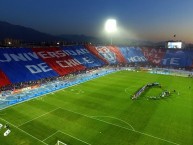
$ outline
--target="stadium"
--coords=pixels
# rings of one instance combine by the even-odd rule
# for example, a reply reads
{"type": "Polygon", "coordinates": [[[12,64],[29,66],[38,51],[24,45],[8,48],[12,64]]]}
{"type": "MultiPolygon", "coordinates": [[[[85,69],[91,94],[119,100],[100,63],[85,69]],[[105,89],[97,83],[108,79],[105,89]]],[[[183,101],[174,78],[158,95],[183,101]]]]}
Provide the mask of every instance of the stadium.
{"type": "Polygon", "coordinates": [[[0,145],[84,145],[139,145],[192,145],[193,123],[192,117],[193,107],[193,71],[193,50],[189,49],[141,47],[133,47],[109,45],[95,45],[88,44],[84,45],[72,45],[48,47],[28,47],[16,48],[12,47],[4,48],[0,48],[0,145]]]}
{"type": "Polygon", "coordinates": [[[51,0],[31,1],[21,0],[17,1],[9,0],[0,0],[0,145],[193,145],[193,31],[192,27],[193,1],[170,0],[166,1],[160,0],[139,1],[135,0],[97,0],[93,1],[87,0],[51,0]]]}

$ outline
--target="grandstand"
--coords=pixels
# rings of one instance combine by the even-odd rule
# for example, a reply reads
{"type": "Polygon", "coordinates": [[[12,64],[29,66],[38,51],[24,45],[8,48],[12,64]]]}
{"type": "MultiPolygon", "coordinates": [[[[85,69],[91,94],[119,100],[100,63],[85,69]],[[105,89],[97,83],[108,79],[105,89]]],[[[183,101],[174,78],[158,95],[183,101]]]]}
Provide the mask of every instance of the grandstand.
{"type": "MultiPolygon", "coordinates": [[[[162,49],[131,47],[101,46],[83,45],[73,45],[71,46],[40,48],[5,48],[0,49],[0,74],[1,82],[0,80],[1,93],[0,91],[1,102],[6,99],[3,104],[14,104],[9,102],[7,98],[14,95],[16,99],[17,97],[23,95],[17,94],[25,91],[29,92],[31,90],[38,88],[46,82],[56,81],[60,78],[66,78],[69,74],[73,74],[84,73],[90,70],[104,67],[108,65],[115,66],[115,65],[128,66],[128,65],[132,66],[163,67],[171,69],[176,68],[183,74],[188,75],[192,73],[186,72],[182,72],[181,69],[186,69],[191,70],[193,65],[193,50],[171,49],[162,49]]],[[[152,73],[159,73],[158,69],[153,69],[152,73]]],[[[162,73],[169,74],[167,73],[172,71],[164,70],[166,71],[162,73]]],[[[3,108],[1,104],[0,108],[3,108]]]]}
{"type": "MultiPolygon", "coordinates": [[[[42,48],[1,48],[0,51],[0,117],[0,123],[7,123],[18,130],[27,134],[41,144],[50,144],[49,141],[56,144],[57,140],[61,140],[60,143],[71,144],[71,140],[75,139],[77,144],[88,144],[91,139],[84,136],[84,135],[80,138],[85,138],[89,141],[86,142],[62,131],[56,127],[57,130],[50,128],[50,134],[37,136],[33,134],[32,135],[27,131],[23,127],[28,121],[19,121],[15,125],[13,121],[7,120],[6,116],[6,107],[8,110],[10,106],[36,98],[40,96],[51,95],[55,96],[56,91],[62,90],[106,75],[112,75],[122,73],[122,70],[142,70],[147,77],[146,84],[148,84],[148,74],[162,74],[187,77],[192,77],[193,61],[193,50],[185,49],[187,50],[179,49],[169,49],[137,47],[102,46],[86,45],[74,45],[68,46],[42,48]],[[53,136],[57,137],[53,140],[51,140],[53,136]]],[[[71,120],[76,119],[80,116],[91,119],[88,121],[99,121],[104,123],[113,125],[113,127],[126,128],[127,131],[129,125],[133,133],[145,134],[144,138],[150,136],[159,140],[152,143],[159,144],[180,144],[180,141],[170,141],[170,139],[165,139],[139,131],[140,129],[136,130],[133,126],[121,120],[118,121],[119,116],[115,119],[111,120],[113,118],[106,115],[102,115],[97,117],[93,115],[89,116],[76,113],[77,109],[71,117],[71,120]],[[119,122],[119,125],[113,122],[119,122]],[[109,123],[109,120],[113,121],[109,123]]],[[[34,117],[36,119],[52,112],[56,113],[60,111],[67,115],[71,111],[60,108],[65,106],[61,102],[55,101],[60,105],[54,109],[52,108],[53,104],[49,104],[52,109],[42,114],[38,117],[34,117]]],[[[76,103],[84,93],[86,91],[79,88],[71,89],[70,92],[77,96],[77,100],[72,101],[76,103]]],[[[89,100],[86,100],[88,107],[93,109],[95,113],[93,106],[97,108],[98,101],[90,107],[89,100]]],[[[132,92],[129,92],[129,95],[137,91],[141,85],[137,86],[132,92]]],[[[187,143],[193,143],[188,134],[188,138],[187,143]]],[[[141,72],[137,75],[143,81],[143,73],[140,77],[141,72]]],[[[8,137],[15,133],[11,129],[10,135],[6,136],[8,137]]],[[[191,90],[191,81],[188,80],[189,86],[191,90]]],[[[68,102],[63,101],[65,105],[68,106],[68,102]]],[[[96,130],[98,131],[99,126],[96,126],[96,130]]],[[[29,121],[34,121],[33,120],[33,116],[29,121]]],[[[95,94],[100,94],[100,92],[95,92],[95,94]]],[[[40,102],[44,104],[44,99],[40,102]]],[[[104,131],[99,131],[101,135],[104,131]]],[[[127,89],[126,87],[125,92],[128,93],[127,89]]],[[[136,84],[134,80],[132,84],[136,84]]],[[[91,99],[97,100],[95,97],[91,99]]],[[[121,74],[119,78],[123,77],[121,74]]],[[[78,127],[80,125],[75,123],[78,127]]],[[[127,81],[123,79],[122,81],[127,81]]],[[[33,142],[28,144],[33,144],[33,142]]],[[[102,89],[100,90],[107,91],[102,89]]]]}
{"type": "Polygon", "coordinates": [[[44,78],[62,76],[71,73],[87,69],[104,66],[106,64],[115,64],[146,63],[150,63],[152,65],[175,68],[192,68],[192,60],[193,52],[192,50],[166,49],[143,48],[131,47],[100,46],[93,46],[89,45],[83,46],[78,46],[73,46],[60,47],[48,48],[0,48],[0,54],[1,52],[0,59],[1,63],[0,68],[1,72],[0,72],[2,80],[0,85],[3,86],[14,83],[38,80],[44,78]],[[13,70],[18,73],[16,77],[12,75],[13,70]],[[20,69],[16,69],[19,67],[20,69]]]}

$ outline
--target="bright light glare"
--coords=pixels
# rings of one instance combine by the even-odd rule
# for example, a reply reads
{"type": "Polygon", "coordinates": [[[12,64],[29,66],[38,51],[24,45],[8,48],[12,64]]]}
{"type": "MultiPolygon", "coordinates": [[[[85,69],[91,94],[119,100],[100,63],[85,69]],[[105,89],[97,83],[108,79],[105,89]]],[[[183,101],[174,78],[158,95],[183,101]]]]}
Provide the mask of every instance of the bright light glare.
{"type": "Polygon", "coordinates": [[[117,24],[115,19],[108,19],[105,24],[105,30],[109,33],[115,32],[117,29],[117,24]]]}

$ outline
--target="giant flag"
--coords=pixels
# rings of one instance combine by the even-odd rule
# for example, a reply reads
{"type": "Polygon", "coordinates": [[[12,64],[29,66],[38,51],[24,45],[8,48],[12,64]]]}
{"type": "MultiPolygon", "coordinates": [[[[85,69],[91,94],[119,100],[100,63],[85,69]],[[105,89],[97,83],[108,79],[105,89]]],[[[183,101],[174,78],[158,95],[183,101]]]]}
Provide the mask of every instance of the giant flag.
{"type": "Polygon", "coordinates": [[[80,63],[88,68],[98,67],[103,65],[105,63],[103,62],[95,56],[88,51],[84,46],[80,45],[81,46],[66,46],[62,48],[62,49],[65,53],[69,55],[80,62],[80,63]]]}
{"type": "Polygon", "coordinates": [[[190,53],[191,55],[191,51],[189,50],[173,49],[168,49],[166,52],[166,53],[163,59],[161,64],[164,66],[182,67],[190,67],[192,64],[192,59],[190,53]]]}
{"type": "Polygon", "coordinates": [[[117,48],[119,47],[113,46],[107,46],[110,50],[110,51],[114,53],[116,57],[118,63],[126,63],[127,62],[123,55],[121,53],[119,49],[117,48]]]}
{"type": "Polygon", "coordinates": [[[120,50],[123,56],[124,56],[128,63],[133,63],[142,62],[146,62],[147,60],[144,56],[143,52],[142,52],[141,48],[129,47],[119,47],[120,50]]]}
{"type": "Polygon", "coordinates": [[[78,60],[70,56],[71,55],[67,53],[63,50],[59,48],[55,47],[51,48],[51,47],[47,48],[33,48],[33,50],[43,61],[47,63],[47,65],[51,67],[54,70],[60,75],[62,76],[70,73],[82,70],[84,70],[86,67],[81,64],[78,60]]]}
{"type": "Polygon", "coordinates": [[[96,46],[90,45],[85,45],[85,46],[90,52],[96,56],[106,64],[108,64],[108,61],[103,57],[99,54],[95,47],[96,46]]]}
{"type": "Polygon", "coordinates": [[[0,87],[10,84],[12,83],[10,81],[5,74],[0,70],[0,87]]]}
{"type": "Polygon", "coordinates": [[[118,61],[116,57],[116,53],[112,51],[106,46],[96,46],[95,49],[97,50],[98,54],[99,55],[105,59],[109,64],[114,64],[118,63],[118,61]]]}
{"type": "Polygon", "coordinates": [[[0,69],[2,70],[12,83],[24,82],[27,81],[36,80],[40,79],[54,76],[58,76],[58,74],[54,71],[44,62],[39,58],[35,52],[34,52],[29,48],[3,48],[5,49],[0,49],[0,69]]]}
{"type": "Polygon", "coordinates": [[[162,48],[157,49],[153,48],[142,48],[142,50],[144,54],[144,55],[148,60],[150,62],[154,64],[159,65],[161,63],[162,59],[164,56],[166,52],[166,49],[162,48]]]}

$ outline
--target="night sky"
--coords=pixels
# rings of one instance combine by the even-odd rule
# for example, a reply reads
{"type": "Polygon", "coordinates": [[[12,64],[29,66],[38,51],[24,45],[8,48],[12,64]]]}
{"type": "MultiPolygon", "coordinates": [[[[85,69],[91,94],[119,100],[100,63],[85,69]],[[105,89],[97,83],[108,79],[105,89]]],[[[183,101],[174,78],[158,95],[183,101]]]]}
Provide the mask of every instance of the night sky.
{"type": "Polygon", "coordinates": [[[93,36],[102,36],[104,35],[103,31],[104,23],[107,18],[113,18],[117,19],[118,29],[119,30],[116,35],[118,37],[147,40],[162,41],[173,39],[173,35],[176,34],[176,39],[188,42],[193,42],[193,0],[0,0],[0,21],[6,21],[10,23],[29,27],[44,32],[56,35],[63,34],[81,34],[93,36]]]}

